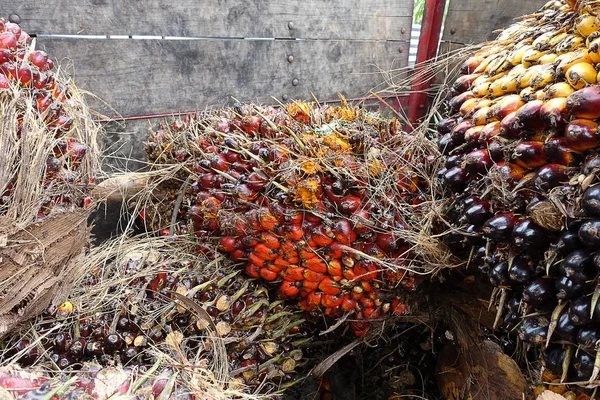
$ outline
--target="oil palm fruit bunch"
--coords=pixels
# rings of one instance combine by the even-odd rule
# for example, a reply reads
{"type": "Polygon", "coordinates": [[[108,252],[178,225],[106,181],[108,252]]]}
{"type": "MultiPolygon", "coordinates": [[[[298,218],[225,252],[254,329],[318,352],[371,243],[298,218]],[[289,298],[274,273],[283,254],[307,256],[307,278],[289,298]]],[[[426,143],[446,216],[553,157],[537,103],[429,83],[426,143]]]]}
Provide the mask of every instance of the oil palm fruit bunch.
{"type": "Polygon", "coordinates": [[[496,40],[484,46],[465,61],[451,89],[447,117],[437,124],[439,150],[445,155],[445,166],[437,172],[439,185],[455,202],[445,211],[453,231],[445,236],[449,247],[480,268],[496,288],[493,297],[498,309],[496,325],[515,333],[524,342],[553,352],[545,354],[546,368],[561,375],[561,379],[579,382],[597,378],[600,364],[596,343],[600,332],[600,316],[597,311],[599,258],[597,197],[600,193],[598,177],[598,119],[600,115],[600,86],[597,72],[600,50],[599,9],[593,1],[550,1],[536,13],[525,17],[502,32],[496,40]],[[556,340],[564,340],[558,347],[552,343],[556,340]]]}
{"type": "MultiPolygon", "coordinates": [[[[423,189],[427,187],[426,162],[436,151],[425,139],[403,133],[399,122],[349,105],[342,101],[342,105],[334,107],[298,102],[277,108],[242,105],[208,114],[200,114],[164,125],[150,133],[147,145],[148,158],[159,172],[166,166],[177,167],[172,179],[162,178],[162,200],[144,208],[146,222],[152,229],[175,232],[193,232],[204,244],[217,239],[222,251],[241,263],[249,276],[277,284],[282,298],[293,299],[305,310],[323,310],[328,317],[336,318],[349,313],[356,335],[364,334],[369,326],[364,321],[402,312],[407,308],[395,288],[415,290],[418,277],[410,271],[427,272],[429,267],[417,258],[414,244],[417,233],[422,231],[428,207],[423,189]]],[[[437,249],[444,247],[432,240],[427,242],[437,249]]]]}
{"type": "Polygon", "coordinates": [[[53,212],[89,204],[91,200],[87,195],[89,184],[93,181],[98,159],[96,139],[98,128],[91,120],[82,95],[73,84],[53,70],[53,62],[44,51],[36,50],[30,36],[16,24],[0,18],[0,118],[3,122],[4,128],[0,151],[6,156],[0,168],[0,217],[5,216],[14,219],[20,218],[29,223],[33,220],[43,218],[53,212]]]}
{"type": "MultiPolygon", "coordinates": [[[[193,255],[187,258],[180,248],[176,253],[151,250],[135,251],[120,256],[106,265],[96,266],[76,293],[58,308],[50,309],[26,330],[16,334],[4,343],[3,362],[16,361],[23,367],[51,365],[56,369],[66,371],[79,370],[90,361],[105,367],[119,365],[148,368],[168,355],[179,365],[191,363],[212,373],[219,382],[229,382],[229,387],[245,387],[262,393],[273,392],[293,383],[297,370],[304,362],[303,345],[310,341],[313,325],[303,319],[300,311],[285,305],[282,300],[273,300],[265,287],[254,280],[244,277],[241,270],[221,263],[218,268],[211,268],[210,260],[193,255]]],[[[153,243],[164,242],[165,238],[155,238],[153,243]]]]}

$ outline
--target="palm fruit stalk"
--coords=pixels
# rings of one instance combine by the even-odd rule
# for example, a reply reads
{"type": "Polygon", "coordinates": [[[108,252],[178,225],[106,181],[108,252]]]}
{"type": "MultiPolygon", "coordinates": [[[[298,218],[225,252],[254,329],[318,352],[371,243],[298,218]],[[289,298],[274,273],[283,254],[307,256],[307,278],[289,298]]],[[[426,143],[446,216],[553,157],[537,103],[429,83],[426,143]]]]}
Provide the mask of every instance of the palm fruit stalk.
{"type": "MultiPolygon", "coordinates": [[[[155,230],[165,233],[192,232],[204,243],[218,239],[222,251],[241,263],[249,276],[275,282],[283,299],[297,299],[299,306],[308,311],[321,310],[332,319],[348,313],[356,335],[363,335],[368,328],[367,319],[379,319],[383,315],[402,314],[407,307],[395,288],[415,291],[419,275],[435,269],[416,255],[427,251],[415,251],[418,234],[426,229],[425,216],[429,210],[426,171],[436,151],[425,138],[403,134],[399,122],[341,102],[342,106],[332,107],[298,102],[277,108],[246,105],[166,123],[150,133],[147,145],[148,158],[158,172],[164,165],[180,166],[176,175],[162,184],[164,200],[144,208],[146,223],[155,230]]],[[[426,240],[426,245],[445,255],[444,246],[435,240],[426,240]]]]}
{"type": "Polygon", "coordinates": [[[597,341],[600,336],[600,317],[598,310],[600,259],[597,255],[600,223],[598,209],[599,194],[598,119],[600,115],[600,87],[597,73],[600,44],[598,8],[594,1],[550,1],[536,13],[526,16],[499,34],[497,39],[481,47],[460,66],[460,76],[455,80],[449,95],[445,117],[437,125],[439,150],[444,154],[445,166],[438,171],[438,188],[452,195],[453,203],[445,212],[453,230],[446,235],[446,241],[453,251],[481,270],[496,288],[492,297],[498,309],[496,326],[518,334],[519,340],[545,351],[543,358],[547,369],[559,375],[561,380],[575,382],[596,381],[600,368],[600,359],[597,341]]]}
{"type": "MultiPolygon", "coordinates": [[[[150,246],[165,245],[165,238],[158,237],[128,250],[120,250],[109,263],[93,266],[90,274],[70,299],[57,308],[49,309],[28,329],[16,334],[4,343],[3,363],[16,362],[22,367],[49,365],[60,371],[77,371],[90,361],[106,367],[117,365],[148,368],[171,353],[176,364],[193,364],[215,372],[226,370],[221,379],[229,383],[229,387],[244,387],[264,393],[273,392],[290,384],[297,378],[296,371],[304,362],[302,345],[310,341],[312,325],[303,319],[300,312],[285,305],[282,300],[272,299],[264,286],[243,276],[242,271],[233,268],[221,259],[211,260],[193,253],[187,254],[184,245],[165,251],[155,250],[150,246]]],[[[92,257],[109,257],[102,246],[92,257]]]]}

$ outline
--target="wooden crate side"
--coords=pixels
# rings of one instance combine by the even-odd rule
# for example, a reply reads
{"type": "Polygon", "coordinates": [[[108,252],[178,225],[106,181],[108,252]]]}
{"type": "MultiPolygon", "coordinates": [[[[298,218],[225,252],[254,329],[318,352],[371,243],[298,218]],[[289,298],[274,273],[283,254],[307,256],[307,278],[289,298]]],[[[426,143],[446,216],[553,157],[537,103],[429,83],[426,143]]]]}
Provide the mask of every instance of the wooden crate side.
{"type": "Polygon", "coordinates": [[[182,41],[160,40],[98,40],[38,38],[37,48],[44,49],[55,58],[80,87],[93,93],[103,101],[92,100],[92,107],[105,115],[114,116],[118,114],[125,116],[175,112],[223,106],[233,104],[233,98],[243,102],[275,103],[273,96],[283,101],[295,99],[311,99],[313,95],[322,100],[336,99],[339,92],[349,98],[367,96],[371,89],[383,89],[387,75],[381,72],[406,66],[409,44],[385,41],[308,41],[207,40],[182,41]],[[294,62],[287,61],[291,54],[294,58],[294,62]]]}
{"type": "Polygon", "coordinates": [[[545,4],[548,0],[531,0],[527,1],[519,0],[452,0],[449,5],[449,9],[444,26],[443,40],[460,44],[475,44],[494,39],[498,34],[494,31],[508,27],[516,18],[536,11],[545,4]]]}
{"type": "Polygon", "coordinates": [[[33,34],[140,35],[196,37],[258,37],[330,39],[410,39],[413,4],[413,0],[307,0],[303,1],[287,0],[250,0],[241,2],[237,0],[182,0],[175,2],[148,0],[142,2],[118,0],[83,0],[79,1],[55,0],[44,1],[28,0],[4,0],[3,8],[4,17],[17,14],[24,29],[33,34]]]}

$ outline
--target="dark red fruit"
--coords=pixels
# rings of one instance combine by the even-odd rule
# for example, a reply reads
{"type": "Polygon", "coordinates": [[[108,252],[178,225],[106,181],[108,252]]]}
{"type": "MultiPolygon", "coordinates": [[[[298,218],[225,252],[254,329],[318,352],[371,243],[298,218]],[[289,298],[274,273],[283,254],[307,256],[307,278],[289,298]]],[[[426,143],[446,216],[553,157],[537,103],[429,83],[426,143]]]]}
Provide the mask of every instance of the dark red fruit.
{"type": "Polygon", "coordinates": [[[586,151],[597,147],[600,142],[600,138],[597,133],[598,125],[596,122],[584,119],[578,119],[570,122],[566,127],[564,135],[570,148],[571,148],[577,151],[586,151]]]}
{"type": "Polygon", "coordinates": [[[544,229],[535,223],[529,218],[525,218],[515,225],[512,233],[513,243],[520,249],[525,251],[538,250],[544,249],[548,241],[548,232],[544,229]]]}
{"type": "Polygon", "coordinates": [[[485,201],[480,201],[467,208],[464,212],[465,217],[468,223],[479,227],[483,225],[492,215],[489,202],[485,201]]]}
{"type": "Polygon", "coordinates": [[[501,241],[508,240],[512,233],[514,227],[517,221],[514,215],[509,213],[499,214],[487,220],[484,225],[482,229],[483,234],[488,238],[497,241],[501,241]]]}
{"type": "Polygon", "coordinates": [[[437,132],[441,135],[443,135],[447,133],[450,133],[457,123],[457,120],[454,118],[446,118],[448,119],[443,119],[438,122],[437,127],[437,132]]]}
{"type": "Polygon", "coordinates": [[[596,185],[587,189],[584,193],[581,202],[581,206],[588,216],[600,216],[600,185],[596,185]]]}
{"type": "Polygon", "coordinates": [[[522,130],[535,130],[539,129],[543,127],[543,122],[540,116],[540,110],[544,103],[542,100],[533,100],[520,107],[516,114],[516,119],[522,130]]]}
{"type": "Polygon", "coordinates": [[[574,282],[578,283],[582,283],[595,277],[596,273],[596,270],[594,266],[592,257],[589,250],[576,250],[567,255],[560,265],[560,272],[574,282]]]}
{"type": "Polygon", "coordinates": [[[466,187],[467,181],[467,175],[466,171],[461,168],[457,166],[450,169],[444,174],[443,179],[444,184],[446,185],[454,191],[458,192],[462,190],[466,187]]]}
{"type": "Polygon", "coordinates": [[[549,140],[544,143],[543,150],[545,154],[548,161],[552,163],[563,165],[569,165],[575,162],[576,158],[575,154],[568,144],[566,138],[562,137],[554,138],[549,140]]]}
{"type": "Polygon", "coordinates": [[[552,299],[554,296],[554,285],[552,279],[539,278],[534,281],[525,287],[523,291],[523,301],[528,304],[533,306],[538,305],[552,299]]]}
{"type": "Polygon", "coordinates": [[[514,153],[514,163],[525,169],[531,169],[542,166],[547,163],[546,157],[544,151],[544,143],[533,141],[519,143],[516,147],[514,153]]]}
{"type": "Polygon", "coordinates": [[[588,175],[596,171],[600,170],[600,156],[591,156],[585,160],[582,170],[583,174],[588,175]]]}
{"type": "Polygon", "coordinates": [[[535,187],[539,190],[544,191],[548,191],[553,188],[558,186],[567,181],[568,181],[568,177],[566,173],[566,167],[562,165],[558,164],[547,164],[538,170],[536,174],[533,182],[535,187]]]}
{"type": "Polygon", "coordinates": [[[465,171],[471,175],[476,174],[486,174],[493,164],[493,163],[489,155],[488,150],[482,149],[478,149],[480,150],[475,150],[469,153],[464,157],[463,166],[465,171]]]}

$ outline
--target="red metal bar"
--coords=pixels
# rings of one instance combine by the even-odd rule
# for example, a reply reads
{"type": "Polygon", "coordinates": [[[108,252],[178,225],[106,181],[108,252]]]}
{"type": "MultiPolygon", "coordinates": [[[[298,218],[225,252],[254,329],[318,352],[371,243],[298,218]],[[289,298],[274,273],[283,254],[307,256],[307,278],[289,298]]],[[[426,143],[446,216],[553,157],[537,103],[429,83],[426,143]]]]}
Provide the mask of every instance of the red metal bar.
{"type": "MultiPolygon", "coordinates": [[[[446,0],[426,0],[417,53],[415,72],[415,76],[419,77],[423,72],[425,62],[433,58],[437,55],[438,46],[441,34],[445,6],[446,0]]],[[[431,80],[422,77],[416,79],[413,84],[409,98],[408,119],[414,126],[424,116],[427,110],[429,100],[427,91],[431,85],[431,80]]]]}

